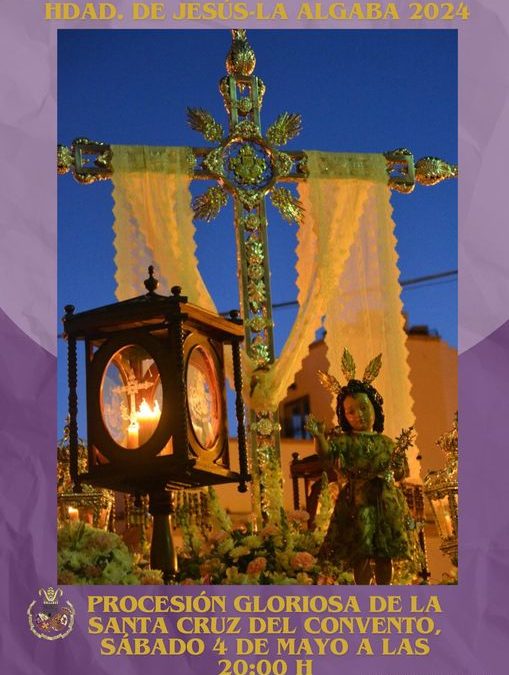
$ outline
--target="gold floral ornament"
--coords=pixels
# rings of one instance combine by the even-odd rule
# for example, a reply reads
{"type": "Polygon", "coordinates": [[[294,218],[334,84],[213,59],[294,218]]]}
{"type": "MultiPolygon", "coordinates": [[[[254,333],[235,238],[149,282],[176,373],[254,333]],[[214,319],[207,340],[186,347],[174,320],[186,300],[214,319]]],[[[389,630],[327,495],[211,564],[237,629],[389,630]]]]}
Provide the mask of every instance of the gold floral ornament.
{"type": "Polygon", "coordinates": [[[356,368],[354,360],[351,354],[347,348],[345,348],[343,354],[341,362],[341,369],[344,376],[347,382],[355,378],[356,368]]]}
{"type": "Polygon", "coordinates": [[[292,168],[293,162],[292,158],[287,154],[283,152],[273,152],[273,165],[277,172],[281,176],[287,176],[290,172],[292,168]]]}
{"type": "Polygon", "coordinates": [[[266,290],[265,285],[263,281],[258,281],[250,280],[247,287],[248,297],[249,302],[253,311],[258,311],[262,306],[265,302],[266,298],[266,290]]]}
{"type": "Polygon", "coordinates": [[[238,110],[240,115],[246,115],[251,111],[253,106],[251,101],[249,98],[245,97],[241,98],[238,102],[238,110]]]}
{"type": "Polygon", "coordinates": [[[434,157],[424,157],[416,162],[415,167],[415,178],[417,183],[427,186],[433,186],[447,179],[457,178],[458,174],[458,166],[449,164],[441,159],[434,157]]]}
{"type": "Polygon", "coordinates": [[[255,232],[261,227],[262,223],[260,218],[258,214],[250,214],[239,220],[242,227],[250,232],[255,232]]]}
{"type": "Polygon", "coordinates": [[[458,177],[458,166],[435,157],[425,157],[415,162],[413,154],[406,148],[399,148],[384,153],[387,162],[388,184],[391,189],[406,194],[412,193],[417,183],[426,186],[433,186],[445,180],[458,177]]]}
{"type": "Polygon", "coordinates": [[[257,316],[247,320],[246,324],[255,332],[259,332],[268,326],[272,325],[272,322],[261,316],[257,316]]]}
{"type": "Polygon", "coordinates": [[[211,114],[204,110],[199,108],[189,108],[188,106],[187,113],[188,123],[192,129],[201,133],[207,141],[212,142],[216,141],[219,142],[223,139],[224,133],[223,126],[215,120],[211,114]]]}
{"type": "Polygon", "coordinates": [[[263,368],[269,365],[270,359],[269,349],[267,345],[260,343],[253,343],[249,349],[249,355],[253,361],[256,368],[263,368]]]}
{"type": "Polygon", "coordinates": [[[70,147],[62,145],[57,145],[57,173],[61,175],[71,172],[76,181],[83,184],[89,184],[97,181],[110,179],[113,173],[112,162],[113,155],[110,144],[94,141],[84,137],[73,139],[73,141],[70,147]]]}
{"type": "MultiPolygon", "coordinates": [[[[244,97],[237,101],[237,110],[241,116],[246,116],[255,108],[260,109],[262,105],[266,87],[262,79],[256,76],[255,79],[258,92],[258,101],[256,106],[250,98],[244,97]]],[[[219,86],[219,90],[222,96],[227,113],[230,114],[232,110],[232,101],[229,83],[229,77],[225,77],[220,80],[219,86]]],[[[243,84],[239,83],[239,89],[243,88],[243,84]]]]}
{"type": "Polygon", "coordinates": [[[231,132],[232,139],[243,140],[257,140],[262,138],[259,130],[256,124],[250,120],[244,120],[234,125],[231,132]]]}
{"type": "Polygon", "coordinates": [[[256,58],[255,53],[247,40],[246,29],[232,29],[232,44],[226,58],[226,68],[228,75],[236,77],[249,77],[254,71],[256,64],[256,58]]]}
{"type": "Polygon", "coordinates": [[[264,269],[262,265],[256,264],[252,264],[248,266],[247,274],[250,279],[259,280],[263,278],[264,274],[264,269]]]}
{"type": "Polygon", "coordinates": [[[265,160],[257,155],[253,147],[249,144],[241,145],[238,155],[230,159],[229,166],[233,172],[238,183],[242,185],[258,185],[262,179],[266,169],[266,164],[265,160]]]}
{"type": "MultiPolygon", "coordinates": [[[[248,41],[245,29],[232,29],[232,44],[226,58],[226,69],[229,76],[236,79],[240,90],[245,89],[242,79],[247,79],[252,75],[256,65],[256,58],[255,53],[248,41]]],[[[221,79],[219,88],[222,95],[227,112],[230,113],[232,108],[232,102],[228,76],[221,79]]],[[[252,109],[252,101],[245,98],[238,101],[238,109],[241,114],[246,114],[252,109]],[[245,101],[249,103],[242,103],[245,101]]],[[[259,77],[255,77],[258,93],[258,107],[261,107],[265,90],[265,86],[263,82],[259,77]]]]}
{"type": "Polygon", "coordinates": [[[302,222],[304,211],[302,203],[296,198],[292,194],[287,188],[277,188],[272,191],[270,196],[272,203],[279,211],[283,219],[289,222],[302,222]]]}
{"type": "Polygon", "coordinates": [[[382,364],[382,354],[378,354],[377,356],[372,359],[366,368],[362,380],[364,383],[369,384],[377,377],[380,371],[382,364]]]}
{"type": "Polygon", "coordinates": [[[248,191],[239,189],[237,192],[238,197],[242,203],[244,207],[248,210],[253,210],[260,202],[264,196],[264,192],[261,190],[248,191]]]}
{"type": "MultiPolygon", "coordinates": [[[[363,383],[368,385],[372,383],[379,373],[382,365],[382,354],[377,354],[368,364],[365,369],[362,380],[363,383]]],[[[341,363],[341,369],[347,383],[351,380],[355,379],[356,369],[355,361],[346,347],[343,352],[341,363]]],[[[331,393],[336,396],[340,393],[342,386],[335,376],[319,370],[318,375],[321,385],[331,393]]],[[[410,435],[412,428],[407,430],[410,435]]]]}
{"type": "Polygon", "coordinates": [[[188,174],[191,177],[193,177],[195,171],[196,165],[196,158],[191,148],[186,148],[186,156],[185,160],[188,174]]]}
{"type": "Polygon", "coordinates": [[[256,432],[263,436],[270,436],[274,430],[280,430],[281,427],[279,423],[275,422],[269,417],[261,417],[258,421],[251,424],[250,429],[256,432]]]}
{"type": "Polygon", "coordinates": [[[213,186],[206,191],[203,195],[198,196],[193,199],[192,206],[196,218],[209,222],[215,218],[223,207],[227,204],[227,196],[222,188],[217,186],[213,186]]]}
{"type": "Polygon", "coordinates": [[[69,147],[59,144],[57,146],[57,171],[58,175],[63,175],[70,171],[72,166],[74,165],[74,156],[69,147]]]}
{"type": "Polygon", "coordinates": [[[250,238],[246,243],[246,251],[248,263],[251,265],[257,264],[259,265],[263,263],[264,257],[264,250],[262,242],[252,238],[250,238]]]}
{"type": "Polygon", "coordinates": [[[223,151],[221,147],[209,152],[203,161],[203,165],[212,173],[220,176],[224,176],[224,172],[223,151]]]}
{"type": "Polygon", "coordinates": [[[278,146],[284,145],[297,136],[302,131],[302,118],[300,114],[284,112],[278,116],[275,122],[271,125],[267,131],[266,138],[270,144],[278,146]]]}
{"type": "MultiPolygon", "coordinates": [[[[233,125],[228,136],[221,139],[219,131],[212,130],[211,134],[216,133],[220,145],[207,151],[202,150],[196,153],[197,157],[201,157],[202,168],[218,180],[223,189],[238,199],[247,211],[254,211],[266,195],[270,194],[273,202],[281,212],[284,219],[290,222],[302,220],[303,212],[302,204],[287,189],[274,187],[278,180],[292,176],[294,171],[300,176],[304,176],[302,168],[302,153],[287,153],[277,150],[267,139],[262,136],[256,124],[251,120],[245,119],[233,125]]],[[[271,134],[281,144],[295,135],[300,129],[300,116],[284,113],[279,119],[284,120],[272,128],[271,134]]],[[[214,130],[213,122],[204,111],[191,109],[195,115],[188,115],[191,126],[195,129],[203,132],[207,124],[214,130]]],[[[201,217],[195,211],[195,218],[201,217]]]]}
{"type": "MultiPolygon", "coordinates": [[[[257,210],[265,196],[271,195],[273,202],[280,211],[284,219],[290,222],[302,220],[303,210],[302,204],[287,189],[274,189],[278,180],[291,177],[302,178],[306,176],[303,152],[280,152],[277,147],[284,145],[300,133],[302,126],[300,114],[285,112],[279,115],[263,137],[255,112],[261,108],[261,102],[265,88],[262,81],[251,76],[256,62],[254,53],[247,40],[245,29],[234,29],[232,45],[226,60],[228,76],[220,81],[220,90],[230,117],[230,130],[227,137],[223,137],[223,129],[208,112],[201,109],[188,108],[188,120],[191,127],[203,134],[207,141],[218,142],[218,146],[209,150],[195,149],[195,154],[199,162],[198,173],[217,179],[223,191],[232,195],[247,212],[257,210]],[[248,94],[232,100],[232,77],[236,88],[240,93],[248,89],[248,94]]],[[[211,209],[201,209],[201,202],[195,201],[195,218],[200,220],[202,212],[213,218],[211,209]]],[[[208,206],[210,199],[206,198],[204,203],[208,206]]]]}
{"type": "Polygon", "coordinates": [[[323,387],[331,393],[337,396],[341,390],[341,386],[338,380],[333,376],[323,371],[319,370],[318,373],[319,380],[323,387]]]}

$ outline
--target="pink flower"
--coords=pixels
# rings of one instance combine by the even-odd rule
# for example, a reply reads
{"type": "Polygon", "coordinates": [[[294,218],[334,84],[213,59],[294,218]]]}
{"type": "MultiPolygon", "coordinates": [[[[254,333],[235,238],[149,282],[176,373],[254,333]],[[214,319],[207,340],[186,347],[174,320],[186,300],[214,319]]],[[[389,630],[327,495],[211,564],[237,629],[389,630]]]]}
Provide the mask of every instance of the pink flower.
{"type": "Polygon", "coordinates": [[[221,563],[220,559],[216,558],[212,558],[204,561],[200,566],[200,575],[205,578],[206,576],[210,577],[210,575],[221,568],[221,563]]]}
{"type": "Polygon", "coordinates": [[[227,532],[223,531],[217,531],[217,530],[212,532],[209,536],[209,541],[213,543],[220,543],[226,539],[229,535],[227,532]]]}
{"type": "Polygon", "coordinates": [[[93,578],[101,576],[102,571],[100,567],[97,565],[86,565],[84,570],[87,577],[93,578]]]}
{"type": "Polygon", "coordinates": [[[258,557],[249,562],[247,569],[247,575],[256,575],[264,571],[267,565],[267,561],[265,557],[258,557]]]}
{"type": "Polygon", "coordinates": [[[298,510],[291,512],[289,515],[289,519],[298,522],[306,522],[309,520],[310,516],[308,512],[304,510],[298,510]]]}
{"type": "Polygon", "coordinates": [[[72,584],[76,584],[76,577],[71,571],[65,570],[63,570],[59,572],[58,581],[58,583],[62,585],[72,584]]]}
{"type": "Polygon", "coordinates": [[[269,524],[261,530],[261,534],[263,538],[266,538],[272,536],[276,536],[280,534],[281,532],[278,526],[271,524],[269,524]]]}
{"type": "Polygon", "coordinates": [[[161,571],[148,569],[142,571],[140,577],[140,581],[141,585],[162,585],[163,583],[162,575],[161,571]]]}
{"type": "Polygon", "coordinates": [[[324,574],[320,574],[317,579],[317,585],[335,585],[335,581],[333,577],[324,574]]]}
{"type": "Polygon", "coordinates": [[[93,546],[94,546],[101,551],[106,551],[112,548],[115,542],[112,541],[112,537],[110,533],[104,532],[95,532],[93,539],[93,546]]]}
{"type": "Polygon", "coordinates": [[[229,554],[232,559],[234,560],[238,560],[238,558],[248,555],[250,553],[250,549],[249,548],[245,546],[240,545],[230,550],[229,554]]]}
{"type": "Polygon", "coordinates": [[[291,557],[290,564],[293,570],[300,570],[309,571],[313,567],[316,562],[314,556],[306,552],[298,552],[291,557]]]}

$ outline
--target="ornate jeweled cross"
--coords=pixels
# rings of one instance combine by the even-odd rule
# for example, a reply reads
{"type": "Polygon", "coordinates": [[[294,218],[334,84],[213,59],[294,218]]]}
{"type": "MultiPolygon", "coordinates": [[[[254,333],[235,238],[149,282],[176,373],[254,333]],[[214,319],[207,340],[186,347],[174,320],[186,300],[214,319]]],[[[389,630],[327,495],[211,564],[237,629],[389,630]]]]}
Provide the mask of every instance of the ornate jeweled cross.
{"type": "Polygon", "coordinates": [[[113,393],[121,394],[124,393],[129,397],[129,407],[128,418],[131,426],[137,425],[137,412],[136,397],[139,391],[149,389],[154,385],[150,382],[139,382],[133,370],[129,368],[127,370],[127,381],[125,386],[118,386],[112,389],[113,393]]]}
{"type": "MultiPolygon", "coordinates": [[[[275,360],[267,231],[266,200],[267,196],[286,221],[301,221],[303,214],[302,206],[289,190],[279,183],[304,181],[307,177],[306,156],[302,151],[281,151],[281,147],[298,135],[301,129],[301,118],[299,114],[282,113],[263,135],[259,118],[266,86],[254,73],[256,61],[254,51],[248,43],[245,30],[233,30],[231,47],[226,59],[227,74],[220,82],[220,90],[229,119],[228,134],[209,113],[201,109],[188,109],[188,120],[191,127],[202,134],[213,147],[193,148],[193,178],[215,180],[217,184],[192,201],[195,218],[209,221],[215,218],[228,201],[228,194],[233,198],[237,253],[240,302],[245,329],[245,345],[250,364],[252,390],[256,385],[257,379],[275,360]]],[[[250,440],[254,486],[253,503],[258,511],[264,500],[264,479],[270,472],[270,467],[280,463],[279,422],[277,412],[258,409],[250,411],[250,440]]],[[[385,153],[389,187],[403,193],[412,193],[416,183],[433,185],[445,179],[457,176],[457,168],[433,157],[426,157],[414,163],[412,152],[404,148],[385,153]]],[[[111,146],[81,138],[75,140],[70,148],[58,146],[58,172],[62,174],[71,171],[79,182],[88,183],[111,178],[111,146]]]]}

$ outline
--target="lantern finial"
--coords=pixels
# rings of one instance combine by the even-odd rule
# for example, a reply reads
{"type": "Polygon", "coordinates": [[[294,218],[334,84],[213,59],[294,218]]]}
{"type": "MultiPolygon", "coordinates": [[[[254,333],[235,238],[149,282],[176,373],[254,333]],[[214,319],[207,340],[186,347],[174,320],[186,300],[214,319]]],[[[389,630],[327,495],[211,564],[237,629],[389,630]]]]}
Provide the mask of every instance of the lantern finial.
{"type": "Polygon", "coordinates": [[[144,285],[148,292],[148,295],[152,296],[157,288],[159,283],[157,279],[154,276],[154,268],[152,264],[148,268],[149,277],[144,281],[144,285]]]}

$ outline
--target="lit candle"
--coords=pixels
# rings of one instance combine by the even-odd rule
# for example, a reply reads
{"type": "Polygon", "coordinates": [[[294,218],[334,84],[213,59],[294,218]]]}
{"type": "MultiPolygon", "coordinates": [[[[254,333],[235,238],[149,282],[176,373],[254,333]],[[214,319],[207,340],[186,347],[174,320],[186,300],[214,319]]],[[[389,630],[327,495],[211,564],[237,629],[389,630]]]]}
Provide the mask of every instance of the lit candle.
{"type": "Polygon", "coordinates": [[[148,403],[143,398],[136,416],[139,423],[139,441],[141,445],[148,441],[153,434],[158,424],[161,415],[161,411],[157,399],[154,404],[152,409],[148,403]]]}
{"type": "Polygon", "coordinates": [[[69,505],[68,510],[69,521],[78,521],[79,519],[79,510],[75,508],[70,506],[69,505]]]}
{"type": "Polygon", "coordinates": [[[127,440],[127,449],[134,449],[139,447],[139,433],[140,425],[135,421],[129,424],[127,431],[128,435],[127,440]]]}

